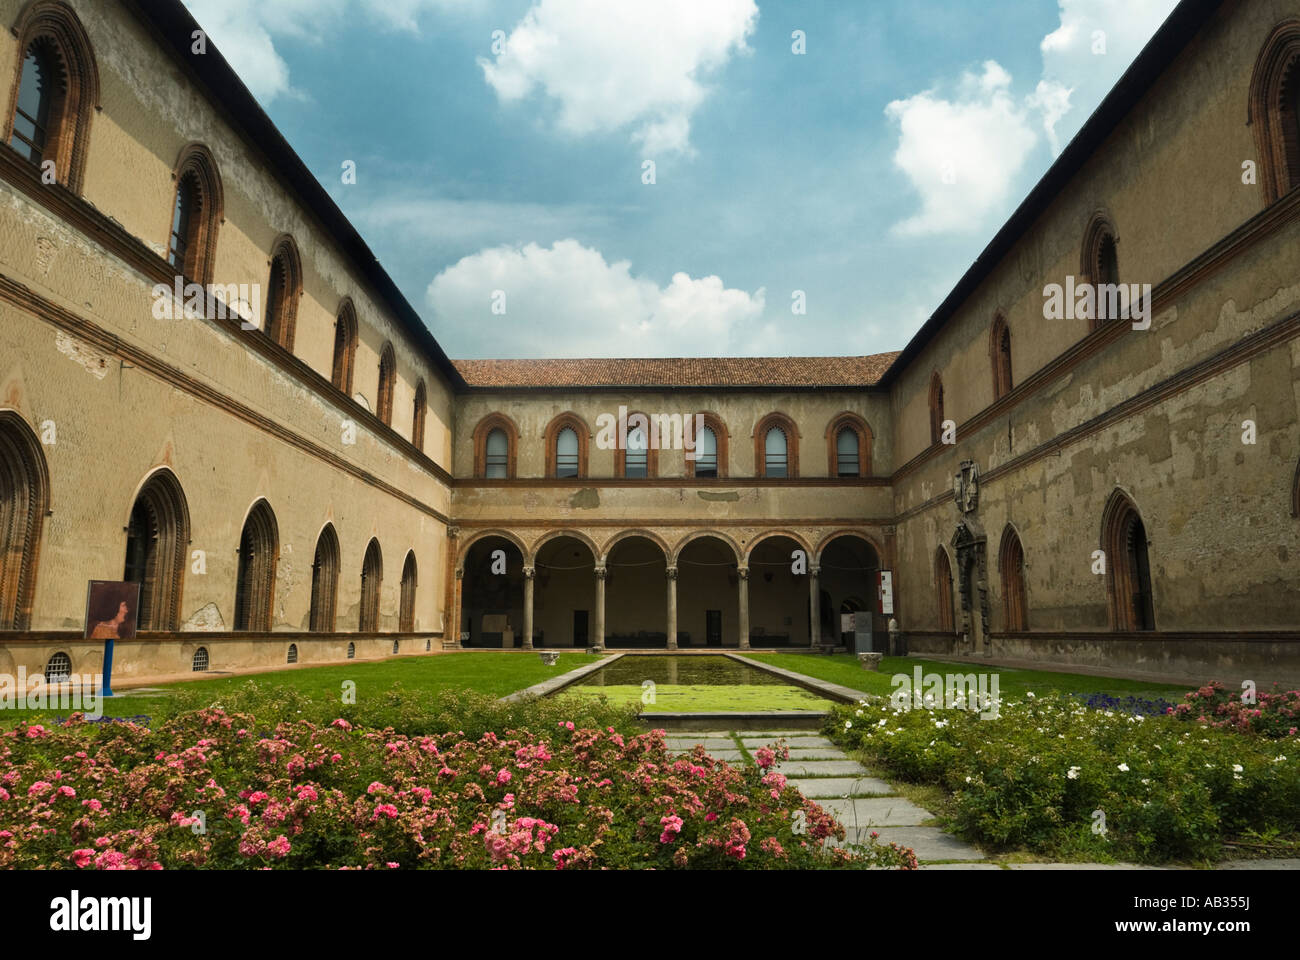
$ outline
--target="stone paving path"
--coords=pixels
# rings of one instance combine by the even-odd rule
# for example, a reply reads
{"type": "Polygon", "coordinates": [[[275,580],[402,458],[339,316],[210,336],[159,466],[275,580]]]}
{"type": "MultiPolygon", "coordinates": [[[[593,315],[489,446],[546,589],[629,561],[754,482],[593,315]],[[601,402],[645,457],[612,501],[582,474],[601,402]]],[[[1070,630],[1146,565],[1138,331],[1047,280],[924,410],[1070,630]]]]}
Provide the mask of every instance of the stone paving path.
{"type": "MultiPolygon", "coordinates": [[[[784,739],[790,758],[775,765],[803,795],[830,811],[846,828],[848,842],[867,843],[873,830],[882,844],[893,842],[914,849],[921,869],[950,870],[1163,869],[1126,864],[1003,863],[936,826],[932,813],[899,795],[897,789],[848,756],[826,738],[803,731],[748,731],[737,732],[668,732],[667,745],[671,753],[686,753],[701,743],[711,756],[735,764],[751,758],[754,750],[784,739]]],[[[1240,861],[1222,865],[1219,869],[1300,869],[1300,860],[1275,860],[1267,861],[1240,861]]]]}

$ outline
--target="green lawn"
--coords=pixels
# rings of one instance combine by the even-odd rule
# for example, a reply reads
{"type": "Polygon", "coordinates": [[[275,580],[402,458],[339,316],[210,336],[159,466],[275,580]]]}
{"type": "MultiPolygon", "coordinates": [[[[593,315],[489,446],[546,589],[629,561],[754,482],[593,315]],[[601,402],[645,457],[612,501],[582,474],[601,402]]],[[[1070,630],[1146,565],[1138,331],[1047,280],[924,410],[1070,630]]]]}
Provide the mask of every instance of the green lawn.
{"type": "MultiPolygon", "coordinates": [[[[137,694],[127,688],[103,703],[103,715],[113,717],[145,715],[155,719],[172,713],[179,698],[190,705],[195,697],[212,704],[253,679],[259,684],[274,684],[314,700],[340,701],[344,681],[355,681],[358,702],[370,692],[384,691],[399,681],[404,690],[434,693],[450,690],[470,690],[499,697],[593,662],[596,658],[582,653],[562,653],[555,666],[546,666],[536,653],[487,653],[459,652],[427,657],[399,658],[377,662],[301,668],[256,674],[219,677],[150,687],[149,692],[137,694]]],[[[0,720],[0,728],[6,728],[23,719],[66,716],[72,711],[65,709],[48,709],[44,711],[5,711],[0,720]]]]}
{"type": "Polygon", "coordinates": [[[999,678],[999,695],[1003,698],[1021,698],[1026,692],[1043,693],[1054,690],[1064,693],[1103,693],[1114,696],[1148,698],[1162,697],[1175,702],[1190,688],[1186,686],[1161,684],[1146,680],[1133,680],[1064,673],[1009,669],[990,665],[949,662],[906,657],[884,657],[876,672],[864,670],[855,655],[839,654],[830,656],[810,654],[744,654],[751,659],[872,694],[889,695],[895,691],[890,681],[895,674],[906,674],[910,679],[919,665],[924,673],[940,674],[995,673],[999,678]]]}

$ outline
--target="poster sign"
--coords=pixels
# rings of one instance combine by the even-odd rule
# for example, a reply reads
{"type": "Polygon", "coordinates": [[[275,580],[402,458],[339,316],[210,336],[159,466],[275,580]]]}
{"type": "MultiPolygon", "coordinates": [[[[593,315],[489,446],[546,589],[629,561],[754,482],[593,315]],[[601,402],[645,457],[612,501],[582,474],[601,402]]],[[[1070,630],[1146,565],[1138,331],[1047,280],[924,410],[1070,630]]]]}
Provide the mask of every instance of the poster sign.
{"type": "Polygon", "coordinates": [[[894,611],[894,602],[892,584],[892,571],[882,570],[877,573],[879,605],[879,612],[883,615],[892,615],[894,611]]]}
{"type": "Polygon", "coordinates": [[[129,582],[89,581],[85,631],[85,639],[136,639],[140,593],[140,583],[129,582]]]}
{"type": "Polygon", "coordinates": [[[850,633],[854,632],[855,624],[854,614],[851,613],[841,614],[841,633],[850,633]]]}

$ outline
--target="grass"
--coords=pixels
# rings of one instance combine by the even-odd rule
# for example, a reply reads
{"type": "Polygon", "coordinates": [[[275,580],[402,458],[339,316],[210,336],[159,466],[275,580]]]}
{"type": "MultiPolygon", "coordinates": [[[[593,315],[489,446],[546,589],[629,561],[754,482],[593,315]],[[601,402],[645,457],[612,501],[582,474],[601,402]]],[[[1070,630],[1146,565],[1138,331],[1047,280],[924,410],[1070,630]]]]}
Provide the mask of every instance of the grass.
{"type": "MultiPolygon", "coordinates": [[[[711,685],[701,684],[679,685],[658,684],[655,688],[655,701],[644,705],[645,713],[714,712],[829,711],[830,702],[798,687],[771,684],[755,685],[711,685]]],[[[605,696],[612,705],[639,704],[644,690],[639,684],[615,685],[572,686],[564,690],[565,695],[605,696]]]]}
{"type": "MultiPolygon", "coordinates": [[[[172,714],[182,704],[189,707],[198,698],[214,704],[252,679],[260,685],[274,685],[312,700],[340,703],[345,681],[355,682],[357,699],[386,690],[398,682],[408,691],[418,691],[421,695],[466,690],[500,697],[595,661],[596,657],[576,653],[561,654],[555,666],[546,666],[536,654],[458,652],[426,657],[399,658],[377,662],[301,668],[251,675],[229,676],[157,686],[157,692],[134,694],[129,690],[103,701],[103,715],[109,717],[149,716],[154,719],[172,714]]],[[[7,710],[0,714],[0,728],[8,728],[20,720],[65,717],[74,711],[59,708],[42,710],[7,710]]]]}
{"type": "Polygon", "coordinates": [[[839,654],[830,656],[810,654],[746,654],[747,658],[770,665],[791,670],[867,693],[889,696],[896,689],[890,681],[894,674],[904,674],[911,678],[918,665],[923,672],[939,674],[996,673],[999,678],[999,694],[1003,699],[1019,698],[1028,692],[1040,694],[1055,690],[1064,693],[1103,693],[1114,696],[1159,697],[1176,701],[1190,688],[1186,685],[1159,684],[1148,680],[1134,680],[1055,672],[1010,669],[989,665],[930,660],[908,657],[883,657],[877,671],[864,671],[855,655],[839,654]]]}

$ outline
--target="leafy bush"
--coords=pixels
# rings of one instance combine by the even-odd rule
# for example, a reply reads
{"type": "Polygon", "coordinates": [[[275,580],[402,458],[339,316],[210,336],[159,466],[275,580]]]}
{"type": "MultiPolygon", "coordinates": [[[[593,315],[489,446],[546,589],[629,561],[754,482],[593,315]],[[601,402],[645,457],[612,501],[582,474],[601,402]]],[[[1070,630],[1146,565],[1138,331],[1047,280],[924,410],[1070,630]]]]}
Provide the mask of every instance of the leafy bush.
{"type": "Polygon", "coordinates": [[[514,711],[533,719],[559,709],[552,700],[500,706],[466,694],[426,707],[376,703],[371,716],[394,717],[409,729],[438,728],[436,734],[362,728],[341,717],[325,724],[298,718],[292,696],[276,707],[296,717],[259,734],[259,718],[214,707],[176,715],[151,729],[131,723],[90,725],[75,718],[57,729],[23,723],[0,738],[0,869],[325,868],[762,868],[916,866],[910,850],[875,845],[847,850],[826,847],[828,837],[845,838],[844,827],[765,765],[734,767],[708,757],[702,748],[686,758],[668,756],[663,730],[625,737],[612,726],[597,729],[557,720],[546,733],[477,729],[514,711]]]}
{"type": "Polygon", "coordinates": [[[827,723],[827,733],[903,779],[941,785],[952,793],[952,825],[967,835],[992,847],[1022,846],[1061,859],[1123,859],[1143,862],[1218,858],[1223,840],[1253,832],[1292,835],[1300,828],[1300,739],[1276,741],[1220,729],[1192,729],[1172,717],[1091,709],[1070,696],[1035,697],[1001,704],[996,720],[958,709],[896,711],[883,701],[837,708],[827,723]]]}
{"type": "Polygon", "coordinates": [[[1295,737],[1300,730],[1300,690],[1281,691],[1276,683],[1272,691],[1257,693],[1254,704],[1243,702],[1239,693],[1227,691],[1220,682],[1216,681],[1184,695],[1184,701],[1168,711],[1179,719],[1192,720],[1206,726],[1260,734],[1273,738],[1295,737]]]}

